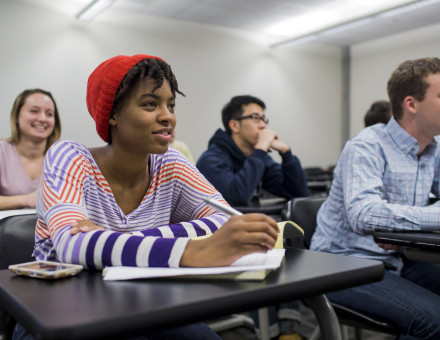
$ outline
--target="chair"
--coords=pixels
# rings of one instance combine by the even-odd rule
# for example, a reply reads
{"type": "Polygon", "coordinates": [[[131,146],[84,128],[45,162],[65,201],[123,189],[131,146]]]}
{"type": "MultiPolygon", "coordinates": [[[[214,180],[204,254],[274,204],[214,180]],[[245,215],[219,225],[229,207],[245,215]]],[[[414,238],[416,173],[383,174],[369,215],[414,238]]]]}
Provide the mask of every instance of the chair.
{"type": "Polygon", "coordinates": [[[325,170],[319,167],[307,167],[302,169],[305,173],[307,178],[307,185],[310,196],[324,196],[328,195],[332,182],[333,177],[333,173],[329,170],[325,170]]]}
{"type": "MultiPolygon", "coordinates": [[[[7,269],[9,265],[14,264],[33,261],[32,254],[35,242],[35,229],[37,218],[36,214],[32,214],[28,215],[22,215],[10,216],[0,220],[0,269],[7,269]]],[[[0,307],[0,338],[2,335],[7,339],[11,339],[13,330],[15,326],[16,321],[0,307]]]]}
{"type": "MultiPolygon", "coordinates": [[[[304,242],[302,246],[307,249],[310,247],[311,239],[316,227],[316,218],[318,211],[322,204],[326,199],[326,197],[306,197],[304,198],[297,198],[288,202],[282,213],[283,219],[290,220],[294,222],[303,228],[305,234],[303,240],[304,242]]],[[[342,333],[346,335],[348,330],[346,326],[354,327],[355,331],[355,339],[361,340],[361,330],[364,329],[392,335],[399,335],[400,331],[397,327],[384,321],[355,310],[336,303],[331,302],[333,307],[341,325],[342,333]]],[[[319,336],[319,329],[313,334],[317,339],[319,336]]]]}
{"type": "Polygon", "coordinates": [[[7,269],[9,265],[19,263],[33,261],[32,254],[35,243],[35,229],[37,218],[36,214],[32,214],[28,215],[22,215],[10,216],[0,220],[0,269],[7,269]]]}
{"type": "Polygon", "coordinates": [[[255,197],[245,206],[234,206],[235,209],[243,213],[262,213],[268,215],[274,219],[278,222],[282,222],[281,216],[281,212],[285,205],[287,201],[285,198],[278,197],[266,192],[263,194],[265,195],[261,194],[261,197],[255,197]]]}

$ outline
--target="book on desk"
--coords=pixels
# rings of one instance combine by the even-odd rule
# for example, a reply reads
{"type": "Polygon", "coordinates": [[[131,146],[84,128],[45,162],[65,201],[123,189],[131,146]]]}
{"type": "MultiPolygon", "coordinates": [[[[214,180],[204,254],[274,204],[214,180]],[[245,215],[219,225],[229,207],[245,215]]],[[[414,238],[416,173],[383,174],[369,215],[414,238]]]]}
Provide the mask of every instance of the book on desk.
{"type": "Polygon", "coordinates": [[[221,279],[226,280],[264,280],[270,272],[279,268],[284,257],[285,249],[273,249],[265,253],[254,253],[246,255],[242,257],[229,266],[217,267],[184,267],[174,268],[150,267],[146,268],[121,266],[111,267],[106,267],[103,271],[104,280],[112,281],[117,280],[145,279],[160,278],[213,279],[217,280],[221,279]]]}
{"type": "Polygon", "coordinates": [[[36,214],[36,209],[16,209],[12,210],[6,210],[0,211],[0,220],[11,216],[22,215],[36,214]]]}
{"type": "Polygon", "coordinates": [[[279,268],[284,258],[285,250],[283,244],[284,233],[298,237],[302,237],[304,234],[303,230],[293,222],[287,221],[278,223],[280,230],[277,241],[274,248],[266,253],[254,253],[243,256],[229,266],[204,268],[190,267],[168,268],[154,268],[150,267],[146,268],[121,266],[111,267],[106,267],[103,271],[104,280],[110,281],[121,280],[164,278],[195,279],[231,280],[262,281],[272,272],[279,268]]]}

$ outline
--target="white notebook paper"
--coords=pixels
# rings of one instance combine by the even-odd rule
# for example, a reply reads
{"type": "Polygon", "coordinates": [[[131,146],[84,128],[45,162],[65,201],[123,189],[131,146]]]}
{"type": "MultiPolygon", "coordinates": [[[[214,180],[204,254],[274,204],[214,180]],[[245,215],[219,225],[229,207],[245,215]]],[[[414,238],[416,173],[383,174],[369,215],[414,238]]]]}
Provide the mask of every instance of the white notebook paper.
{"type": "Polygon", "coordinates": [[[178,277],[183,278],[188,277],[192,278],[213,279],[251,280],[261,280],[265,278],[270,271],[279,268],[285,255],[285,249],[273,249],[265,253],[254,253],[246,255],[242,257],[229,266],[223,267],[207,267],[201,268],[191,267],[169,268],[148,268],[120,266],[116,267],[108,267],[103,270],[104,280],[112,281],[121,280],[173,277],[178,277]],[[223,274],[232,274],[234,273],[238,274],[229,276],[223,274]]]}
{"type": "Polygon", "coordinates": [[[34,214],[36,213],[36,209],[17,209],[13,210],[6,210],[0,211],[0,220],[7,217],[11,216],[20,215],[34,214]]]}

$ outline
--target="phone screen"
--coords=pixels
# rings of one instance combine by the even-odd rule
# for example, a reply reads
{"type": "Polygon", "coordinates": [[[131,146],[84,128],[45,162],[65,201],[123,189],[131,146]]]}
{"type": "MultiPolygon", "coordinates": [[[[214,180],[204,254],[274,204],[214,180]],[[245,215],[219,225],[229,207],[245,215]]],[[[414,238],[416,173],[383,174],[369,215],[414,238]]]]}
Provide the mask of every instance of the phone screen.
{"type": "Polygon", "coordinates": [[[36,262],[31,262],[14,265],[10,265],[9,268],[12,272],[19,275],[28,276],[35,278],[51,279],[55,279],[60,278],[71,276],[78,274],[84,267],[80,265],[67,264],[50,261],[34,261],[36,262]]]}
{"type": "Polygon", "coordinates": [[[34,270],[38,270],[48,272],[53,272],[59,270],[67,269],[71,268],[62,264],[51,264],[39,263],[37,262],[29,265],[23,266],[20,268],[25,268],[34,270]]]}

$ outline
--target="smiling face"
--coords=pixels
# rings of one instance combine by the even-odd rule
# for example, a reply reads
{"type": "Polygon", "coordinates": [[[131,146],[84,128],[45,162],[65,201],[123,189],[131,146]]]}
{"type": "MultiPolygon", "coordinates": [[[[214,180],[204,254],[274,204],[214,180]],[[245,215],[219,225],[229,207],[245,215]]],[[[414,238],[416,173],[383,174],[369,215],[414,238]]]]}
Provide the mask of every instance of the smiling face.
{"type": "Polygon", "coordinates": [[[46,140],[51,134],[55,125],[55,106],[51,98],[44,94],[40,93],[35,93],[28,96],[25,101],[18,114],[17,121],[18,128],[20,132],[20,138],[27,138],[33,139],[38,142],[42,140],[46,140]]]}
{"type": "Polygon", "coordinates": [[[166,79],[160,88],[155,89],[157,85],[155,80],[151,78],[145,78],[137,83],[129,93],[122,104],[111,119],[109,123],[111,127],[112,145],[119,146],[132,153],[138,153],[142,156],[149,154],[164,154],[168,149],[168,145],[172,137],[171,136],[176,124],[176,118],[174,112],[175,102],[175,98],[172,92],[168,81],[166,79]]]}

